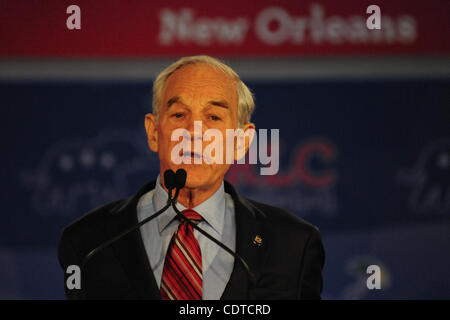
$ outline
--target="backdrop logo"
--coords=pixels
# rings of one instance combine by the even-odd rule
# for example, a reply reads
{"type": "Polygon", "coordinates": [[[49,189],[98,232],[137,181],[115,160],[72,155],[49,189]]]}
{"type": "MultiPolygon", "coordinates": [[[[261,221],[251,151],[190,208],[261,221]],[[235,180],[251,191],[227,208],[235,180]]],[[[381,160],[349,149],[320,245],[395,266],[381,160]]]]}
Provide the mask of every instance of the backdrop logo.
{"type": "Polygon", "coordinates": [[[142,136],[135,131],[119,130],[113,132],[105,131],[90,139],[72,139],[64,140],[52,145],[45,151],[35,170],[22,172],[20,177],[24,186],[31,189],[31,208],[41,215],[59,215],[64,216],[77,215],[102,204],[134,193],[135,183],[140,184],[152,179],[158,172],[159,164],[156,157],[151,156],[142,136]]]}
{"type": "Polygon", "coordinates": [[[410,190],[408,201],[410,208],[417,213],[425,213],[450,214],[450,138],[443,138],[442,140],[432,143],[422,150],[414,164],[409,168],[399,170],[396,176],[396,180],[410,190]]]}
{"type": "Polygon", "coordinates": [[[304,141],[292,151],[290,163],[281,168],[277,175],[265,176],[259,175],[255,167],[249,164],[233,165],[225,178],[240,190],[247,197],[287,209],[303,216],[314,213],[326,217],[331,217],[337,215],[338,207],[336,188],[336,183],[338,176],[335,166],[338,159],[338,151],[332,142],[327,139],[316,137],[304,141]]]}

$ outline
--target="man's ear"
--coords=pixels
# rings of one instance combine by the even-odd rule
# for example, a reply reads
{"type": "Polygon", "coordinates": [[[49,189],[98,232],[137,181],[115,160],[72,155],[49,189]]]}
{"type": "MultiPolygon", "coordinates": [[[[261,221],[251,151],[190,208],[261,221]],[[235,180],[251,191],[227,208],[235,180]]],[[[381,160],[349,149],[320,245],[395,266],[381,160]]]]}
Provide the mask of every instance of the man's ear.
{"type": "Polygon", "coordinates": [[[145,126],[147,135],[148,145],[150,149],[154,152],[158,152],[158,134],[155,116],[150,113],[145,115],[145,126]]]}
{"type": "Polygon", "coordinates": [[[243,130],[244,134],[243,136],[237,137],[238,141],[235,141],[235,155],[234,160],[236,161],[244,157],[247,152],[248,151],[255,134],[255,127],[254,123],[247,123],[241,129],[243,130]]]}

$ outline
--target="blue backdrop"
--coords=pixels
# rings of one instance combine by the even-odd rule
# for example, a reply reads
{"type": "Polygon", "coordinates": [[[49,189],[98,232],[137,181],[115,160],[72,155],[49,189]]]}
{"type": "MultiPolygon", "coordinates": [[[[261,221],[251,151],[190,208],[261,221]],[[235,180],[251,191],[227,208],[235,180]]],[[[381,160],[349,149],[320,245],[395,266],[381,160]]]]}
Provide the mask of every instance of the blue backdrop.
{"type": "MultiPolygon", "coordinates": [[[[245,196],[288,209],[319,227],[323,235],[326,253],[324,299],[450,298],[450,129],[450,79],[356,79],[343,81],[320,80],[273,82],[264,81],[247,83],[256,96],[256,110],[253,119],[258,128],[280,129],[281,172],[275,176],[260,176],[255,166],[233,166],[227,177],[245,196]],[[371,264],[380,265],[382,272],[382,290],[368,290],[366,286],[366,267],[371,264]]],[[[147,149],[143,116],[151,110],[151,82],[117,82],[105,81],[61,82],[26,82],[0,83],[0,94],[2,98],[1,193],[2,213],[0,219],[0,298],[63,298],[63,274],[57,261],[56,249],[61,229],[97,205],[133,194],[144,182],[155,178],[158,171],[158,158],[147,149]]]]}

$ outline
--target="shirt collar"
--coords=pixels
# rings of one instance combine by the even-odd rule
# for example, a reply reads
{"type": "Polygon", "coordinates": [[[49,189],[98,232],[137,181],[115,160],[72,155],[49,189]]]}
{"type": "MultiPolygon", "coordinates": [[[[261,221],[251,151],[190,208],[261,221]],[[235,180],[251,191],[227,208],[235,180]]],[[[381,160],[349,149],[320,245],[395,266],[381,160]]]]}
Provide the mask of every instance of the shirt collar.
{"type": "MultiPolygon", "coordinates": [[[[225,198],[224,183],[222,180],[222,183],[218,190],[211,196],[200,204],[192,209],[201,215],[204,220],[221,236],[223,228],[225,211],[225,198]]],[[[159,210],[167,204],[168,194],[165,189],[161,186],[160,175],[158,175],[155,188],[153,195],[153,201],[155,210],[159,210]]],[[[169,209],[157,217],[158,227],[159,232],[161,233],[177,215],[171,206],[169,209]]],[[[187,208],[177,202],[176,206],[181,211],[187,208]]]]}

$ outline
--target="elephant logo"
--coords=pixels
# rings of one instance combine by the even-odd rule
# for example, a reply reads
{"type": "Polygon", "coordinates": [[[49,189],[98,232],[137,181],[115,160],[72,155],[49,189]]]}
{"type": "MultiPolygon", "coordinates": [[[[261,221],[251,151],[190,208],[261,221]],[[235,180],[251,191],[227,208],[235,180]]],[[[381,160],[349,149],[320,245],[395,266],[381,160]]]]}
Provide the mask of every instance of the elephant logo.
{"type": "Polygon", "coordinates": [[[49,147],[44,153],[35,170],[22,172],[21,179],[23,185],[32,189],[31,196],[31,208],[39,214],[46,216],[54,214],[64,216],[75,216],[94,208],[104,203],[128,196],[135,192],[136,188],[155,177],[158,172],[159,164],[157,157],[151,154],[145,143],[141,132],[121,130],[105,131],[90,139],[74,139],[61,141],[49,147]]]}
{"type": "Polygon", "coordinates": [[[400,170],[396,177],[399,182],[412,190],[408,201],[410,208],[417,213],[423,213],[450,214],[450,138],[444,138],[430,145],[422,151],[412,168],[400,170]]]}

